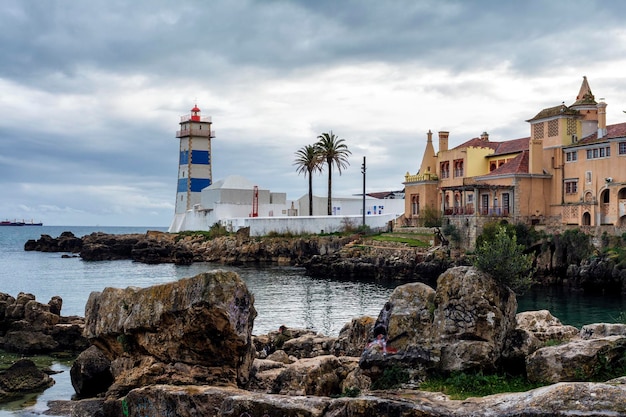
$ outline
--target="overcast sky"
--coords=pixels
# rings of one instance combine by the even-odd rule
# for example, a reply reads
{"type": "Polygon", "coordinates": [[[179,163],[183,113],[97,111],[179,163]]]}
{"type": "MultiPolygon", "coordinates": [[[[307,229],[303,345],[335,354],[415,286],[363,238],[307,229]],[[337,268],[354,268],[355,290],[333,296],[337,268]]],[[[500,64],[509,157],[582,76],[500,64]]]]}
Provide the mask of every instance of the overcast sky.
{"type": "MultiPolygon", "coordinates": [[[[402,190],[405,172],[418,172],[428,131],[449,130],[451,148],[486,131],[497,141],[529,136],[528,120],[545,107],[573,103],[585,74],[596,97],[606,98],[608,124],[626,121],[626,2],[608,0],[526,1],[338,1],[228,1],[3,0],[0,13],[0,219],[32,219],[52,225],[168,226],[174,213],[178,157],[177,122],[197,103],[203,115],[212,117],[216,138],[212,140],[214,182],[236,173],[273,192],[286,192],[290,200],[307,194],[307,179],[293,167],[294,152],[330,130],[345,140],[352,153],[349,169],[333,176],[333,195],[349,195],[362,192],[361,162],[367,156],[367,191],[402,190]]],[[[325,195],[326,172],[313,177],[316,195],[325,195]]]]}

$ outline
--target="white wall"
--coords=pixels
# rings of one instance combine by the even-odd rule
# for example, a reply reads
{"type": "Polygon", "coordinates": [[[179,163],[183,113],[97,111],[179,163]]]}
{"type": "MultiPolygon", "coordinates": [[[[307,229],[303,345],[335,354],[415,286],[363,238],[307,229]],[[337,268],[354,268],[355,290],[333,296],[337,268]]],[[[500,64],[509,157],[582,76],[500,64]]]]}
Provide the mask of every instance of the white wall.
{"type": "MultiPolygon", "coordinates": [[[[357,228],[362,224],[362,216],[293,216],[291,217],[273,217],[239,218],[225,219],[220,222],[223,225],[230,231],[235,232],[240,229],[246,227],[250,227],[250,236],[263,236],[267,235],[271,232],[279,233],[292,233],[297,235],[307,233],[313,234],[338,232],[344,230],[347,225],[357,228]]],[[[397,216],[392,214],[376,215],[366,216],[366,225],[375,230],[386,230],[390,221],[394,221],[397,216]]]]}

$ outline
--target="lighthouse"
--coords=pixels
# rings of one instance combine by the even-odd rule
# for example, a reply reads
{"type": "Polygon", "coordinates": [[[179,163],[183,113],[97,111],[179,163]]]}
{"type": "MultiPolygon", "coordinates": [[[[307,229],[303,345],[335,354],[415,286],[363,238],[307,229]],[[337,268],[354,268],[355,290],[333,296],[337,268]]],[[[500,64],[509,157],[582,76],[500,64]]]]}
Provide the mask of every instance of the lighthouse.
{"type": "Polygon", "coordinates": [[[176,137],[180,140],[178,177],[175,210],[175,223],[177,218],[184,217],[184,213],[200,203],[201,191],[212,184],[211,156],[211,140],[214,136],[211,126],[211,117],[201,117],[201,111],[195,104],[189,115],[180,116],[180,129],[176,133],[176,137]]]}

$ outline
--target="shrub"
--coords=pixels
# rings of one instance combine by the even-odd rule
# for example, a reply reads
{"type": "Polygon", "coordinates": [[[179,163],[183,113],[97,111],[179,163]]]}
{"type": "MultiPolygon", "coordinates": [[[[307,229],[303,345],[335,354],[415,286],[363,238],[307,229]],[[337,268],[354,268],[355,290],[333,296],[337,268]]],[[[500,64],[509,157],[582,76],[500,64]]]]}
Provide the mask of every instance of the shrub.
{"type": "Polygon", "coordinates": [[[497,230],[493,239],[483,241],[481,245],[476,249],[474,260],[474,266],[480,270],[488,274],[501,283],[508,286],[517,294],[522,294],[529,289],[533,282],[533,261],[532,256],[524,253],[524,246],[517,243],[517,238],[514,233],[510,236],[505,227],[501,226],[497,230]]]}
{"type": "Polygon", "coordinates": [[[461,237],[459,229],[453,224],[448,223],[443,227],[442,232],[445,236],[448,236],[449,240],[458,245],[461,240],[461,237]]]}
{"type": "Polygon", "coordinates": [[[429,207],[424,207],[420,212],[420,218],[423,227],[440,227],[442,223],[442,219],[441,215],[439,211],[433,208],[429,207]]]}
{"type": "Polygon", "coordinates": [[[372,383],[371,388],[374,390],[384,390],[389,389],[396,388],[403,384],[408,382],[410,378],[408,372],[404,369],[398,366],[393,366],[384,369],[382,376],[372,383]]]}

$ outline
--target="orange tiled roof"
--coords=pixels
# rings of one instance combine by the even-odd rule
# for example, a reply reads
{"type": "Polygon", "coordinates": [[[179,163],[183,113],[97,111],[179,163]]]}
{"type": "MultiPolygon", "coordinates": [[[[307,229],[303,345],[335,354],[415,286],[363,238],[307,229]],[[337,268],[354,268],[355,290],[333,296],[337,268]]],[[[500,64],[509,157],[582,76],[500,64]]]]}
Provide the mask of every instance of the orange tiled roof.
{"type": "Polygon", "coordinates": [[[510,175],[528,173],[529,171],[529,152],[527,148],[519,154],[510,160],[493,171],[481,177],[505,175],[510,175]]]}

